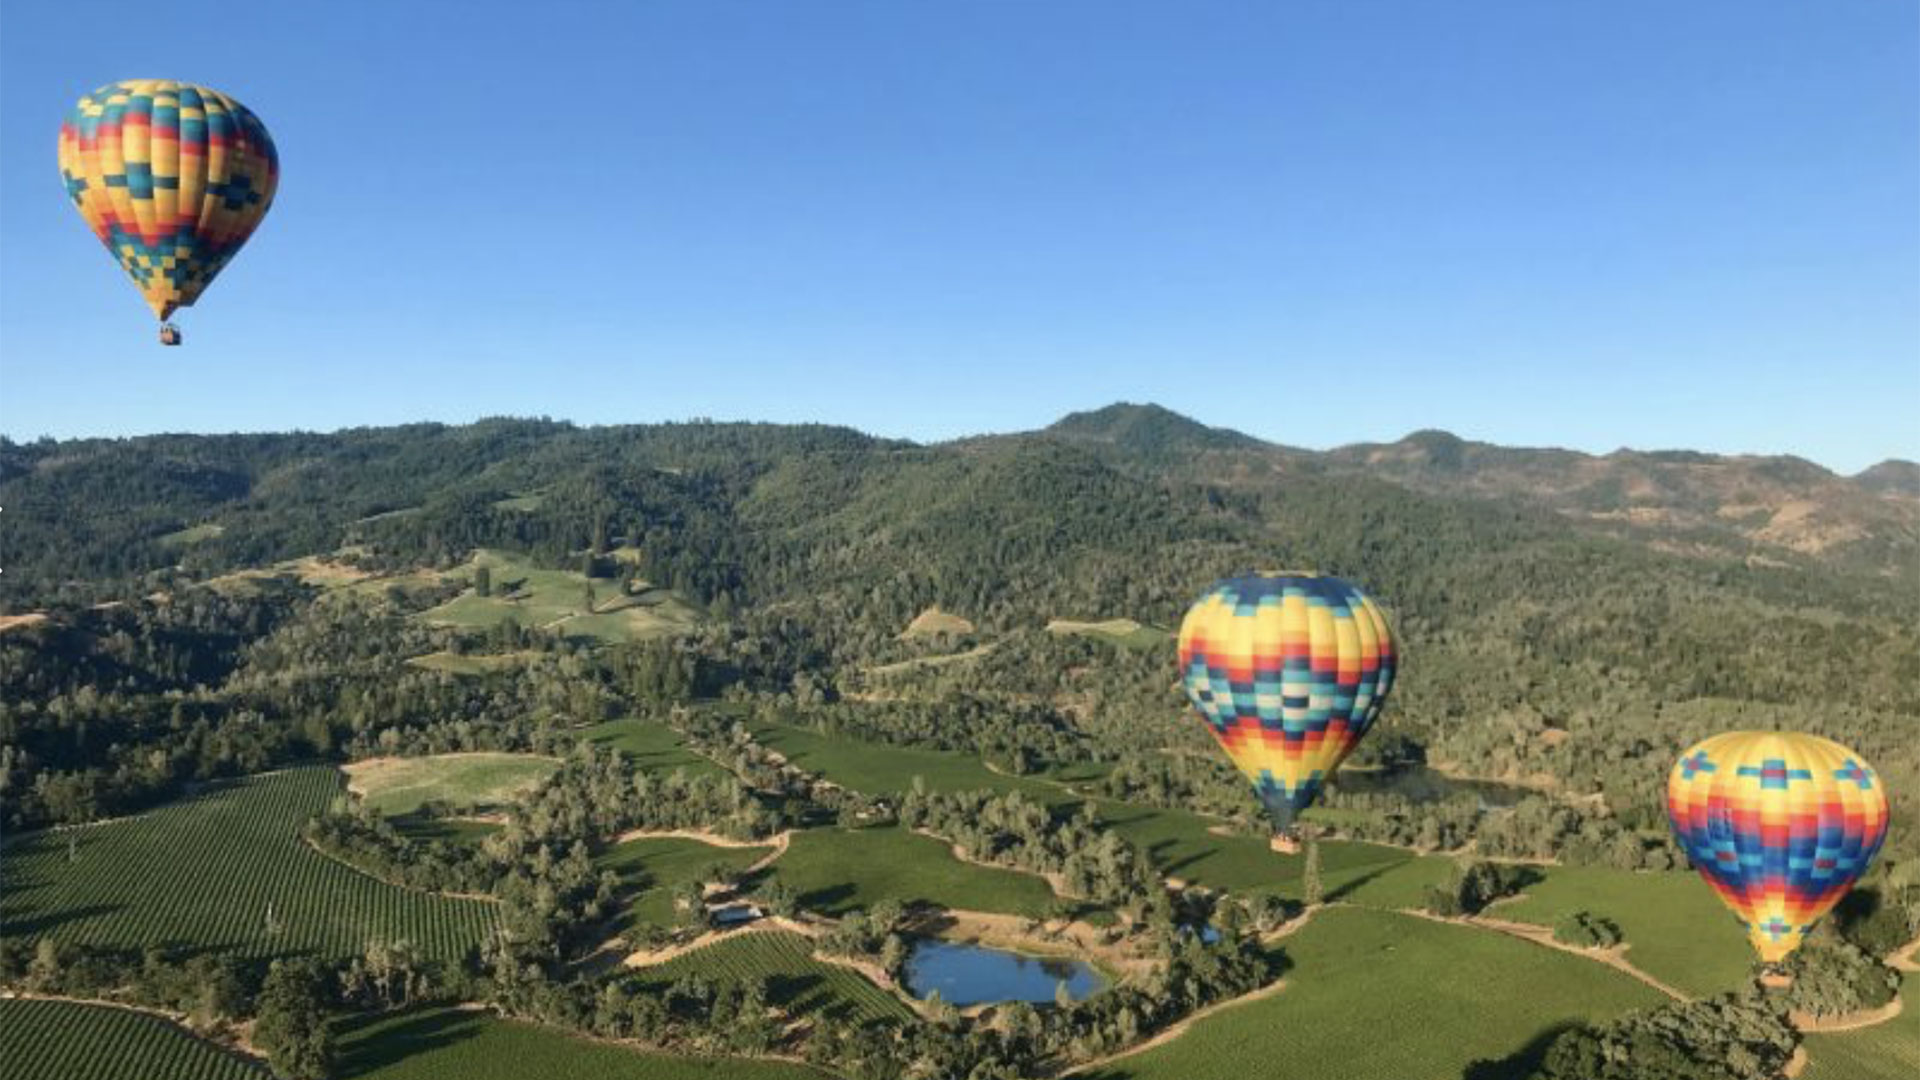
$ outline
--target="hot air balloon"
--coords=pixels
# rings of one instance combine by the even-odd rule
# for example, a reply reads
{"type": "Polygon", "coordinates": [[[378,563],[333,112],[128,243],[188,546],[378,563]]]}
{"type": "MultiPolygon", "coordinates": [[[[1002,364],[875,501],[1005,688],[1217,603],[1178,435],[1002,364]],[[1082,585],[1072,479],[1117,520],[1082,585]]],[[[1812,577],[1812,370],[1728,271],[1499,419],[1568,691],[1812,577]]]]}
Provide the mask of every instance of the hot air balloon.
{"type": "Polygon", "coordinates": [[[179,344],[181,334],[167,320],[176,309],[191,306],[255,230],[271,205],[280,175],[276,148],[264,125],[252,112],[226,95],[204,87],[167,80],[131,80],[110,84],[82,97],[60,131],[59,162],[67,193],[85,221],[133,280],[160,321],[162,344],[179,344]]]}
{"type": "Polygon", "coordinates": [[[1338,578],[1304,573],[1263,573],[1219,581],[1189,609],[1180,628],[1178,650],[1186,694],[1223,749],[1252,784],[1284,844],[1294,836],[1294,822],[1378,717],[1395,677],[1395,650],[1392,635],[1379,607],[1358,588],[1338,578]]]}
{"type": "Polygon", "coordinates": [[[1820,917],[1832,908],[1872,862],[1888,830],[1888,801],[1879,778],[1856,753],[1830,740],[1801,733],[1733,732],[1710,737],[1687,750],[1672,769],[1668,783],[1668,814],[1673,830],[1694,866],[1737,916],[1762,960],[1772,966],[1788,956],[1820,917]]]}

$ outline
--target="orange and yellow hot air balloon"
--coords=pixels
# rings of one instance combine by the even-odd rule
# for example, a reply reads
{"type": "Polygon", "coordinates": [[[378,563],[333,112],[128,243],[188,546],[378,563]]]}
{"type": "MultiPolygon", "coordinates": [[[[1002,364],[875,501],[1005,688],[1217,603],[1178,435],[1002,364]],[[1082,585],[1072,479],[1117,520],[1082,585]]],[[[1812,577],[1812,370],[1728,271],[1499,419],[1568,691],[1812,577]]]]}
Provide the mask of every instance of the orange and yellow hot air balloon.
{"type": "Polygon", "coordinates": [[[1733,732],[1710,737],[1685,751],[1668,776],[1668,813],[1673,830],[1694,866],[1738,918],[1764,963],[1774,964],[1789,956],[1818,919],[1833,908],[1871,864],[1888,829],[1888,800],[1880,779],[1858,754],[1835,742],[1805,733],[1733,732]]]}
{"type": "Polygon", "coordinates": [[[1378,605],[1356,587],[1336,577],[1290,573],[1264,573],[1222,580],[1191,606],[1180,628],[1178,650],[1185,690],[1195,709],[1266,807],[1281,838],[1290,837],[1296,815],[1312,803],[1327,780],[1377,719],[1393,683],[1396,664],[1395,640],[1378,605]]]}
{"type": "Polygon", "coordinates": [[[85,221],[133,280],[163,326],[162,342],[177,343],[179,333],[165,323],[177,308],[191,306],[250,237],[271,206],[279,178],[277,150],[263,123],[248,109],[218,90],[167,80],[130,80],[110,84],[82,97],[60,131],[59,162],[66,191],[85,221]]]}

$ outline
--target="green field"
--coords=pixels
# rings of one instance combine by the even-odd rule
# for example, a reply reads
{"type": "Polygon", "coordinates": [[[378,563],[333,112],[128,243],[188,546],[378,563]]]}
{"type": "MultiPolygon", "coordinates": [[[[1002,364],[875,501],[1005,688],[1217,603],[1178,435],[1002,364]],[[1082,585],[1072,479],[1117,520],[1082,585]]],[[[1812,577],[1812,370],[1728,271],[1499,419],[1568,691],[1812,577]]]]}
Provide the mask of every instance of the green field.
{"type": "Polygon", "coordinates": [[[1808,1056],[1808,1066],[1798,1080],[1909,1080],[1920,1075],[1920,975],[1909,974],[1905,977],[1901,991],[1903,1008],[1900,1015],[1882,1024],[1849,1032],[1809,1035],[1804,1043],[1808,1056]]]}
{"type": "Polygon", "coordinates": [[[339,774],[329,767],[308,767],[221,784],[195,797],[131,818],[67,830],[37,832],[12,839],[0,867],[8,884],[0,917],[0,934],[127,949],[182,943],[258,956],[308,951],[331,957],[359,954],[371,940],[409,941],[425,955],[451,961],[476,945],[495,918],[491,903],[437,897],[384,884],[310,849],[298,836],[299,828],[343,791],[339,774]],[[279,925],[277,934],[268,932],[269,905],[279,925]]]}
{"type": "Polygon", "coordinates": [[[1394,914],[1350,908],[1328,908],[1282,944],[1290,966],[1283,991],[1213,1014],[1168,1043],[1090,1073],[1099,1080],[1454,1080],[1519,1080],[1553,1035],[1567,1025],[1604,1020],[1633,1008],[1653,1006],[1667,1000],[1655,990],[1600,964],[1500,934],[1394,914]]]}
{"type": "Polygon", "coordinates": [[[821,1080],[826,1074],[801,1065],[730,1058],[699,1058],[645,1051],[585,1039],[527,1023],[501,1020],[483,1011],[435,1008],[343,1021],[336,1028],[338,1059],[335,1080],[521,1080],[533,1077],[564,1077],[568,1080],[821,1080]]]}
{"type": "Polygon", "coordinates": [[[442,801],[461,808],[499,806],[535,787],[558,770],[559,760],[538,755],[484,752],[378,759],[347,766],[351,786],[365,805],[390,816],[412,813],[427,802],[442,801]]]}
{"type": "Polygon", "coordinates": [[[14,1080],[268,1080],[268,1072],[161,1019],[119,1008],[55,1001],[0,999],[0,1078],[14,1080]]]}
{"type": "Polygon", "coordinates": [[[1563,913],[1582,909],[1612,920],[1620,927],[1630,947],[1626,958],[1638,968],[1686,993],[1702,997],[1734,988],[1748,979],[1755,958],[1741,928],[1703,881],[1690,871],[1642,873],[1597,868],[1545,867],[1545,880],[1528,887],[1523,898],[1495,906],[1487,915],[1550,926],[1563,913]]]}
{"type": "Polygon", "coordinates": [[[631,764],[643,771],[662,777],[680,769],[689,775],[730,775],[726,769],[710,759],[688,748],[682,735],[664,723],[636,718],[625,718],[595,725],[578,731],[581,737],[600,745],[619,749],[631,764]]]}
{"type": "Polygon", "coordinates": [[[1173,635],[1167,630],[1143,624],[1131,619],[1119,618],[1096,621],[1081,621],[1055,618],[1047,624],[1046,629],[1053,634],[1086,636],[1128,648],[1143,649],[1154,647],[1170,640],[1173,635]]]}
{"type": "Polygon", "coordinates": [[[594,609],[589,611],[585,591],[589,580],[579,572],[537,568],[515,553],[484,549],[475,552],[468,564],[448,577],[471,579],[474,570],[485,565],[491,574],[492,595],[483,597],[471,591],[416,616],[431,623],[484,631],[511,619],[523,626],[555,629],[568,636],[615,642],[676,635],[690,631],[699,621],[699,612],[676,596],[659,589],[639,598],[621,597],[617,581],[596,579],[594,609]]]}
{"type": "Polygon", "coordinates": [[[769,1002],[793,1015],[822,1015],[837,1019],[869,1020],[908,1017],[911,1011],[901,1000],[854,971],[811,958],[812,941],[801,935],[783,930],[740,933],[662,964],[635,970],[646,986],[658,992],[680,976],[695,975],[714,982],[736,982],[750,978],[766,979],[769,1002]]]}
{"type": "Polygon", "coordinates": [[[787,852],[772,865],[770,872],[795,890],[803,907],[836,916],[851,910],[868,908],[883,898],[905,903],[924,902],[950,908],[1040,917],[1055,898],[1046,881],[1034,875],[965,863],[953,857],[949,844],[895,827],[862,829],[819,829],[794,834],[787,852]]]}
{"type": "Polygon", "coordinates": [[[771,851],[771,847],[719,847],[675,836],[637,839],[613,846],[596,858],[596,864],[620,874],[628,883],[644,877],[646,886],[630,908],[631,920],[665,926],[674,925],[673,889],[682,882],[697,879],[708,866],[718,863],[742,870],[771,851]]]}
{"type": "Polygon", "coordinates": [[[1042,803],[1055,804],[1075,801],[1075,797],[1060,787],[1037,779],[1004,775],[990,770],[978,759],[962,753],[908,748],[821,734],[808,729],[776,722],[755,722],[750,725],[757,741],[785,755],[793,764],[849,788],[871,794],[899,793],[910,789],[915,776],[922,778],[929,790],[947,792],[989,789],[1005,792],[1019,791],[1042,803]]]}

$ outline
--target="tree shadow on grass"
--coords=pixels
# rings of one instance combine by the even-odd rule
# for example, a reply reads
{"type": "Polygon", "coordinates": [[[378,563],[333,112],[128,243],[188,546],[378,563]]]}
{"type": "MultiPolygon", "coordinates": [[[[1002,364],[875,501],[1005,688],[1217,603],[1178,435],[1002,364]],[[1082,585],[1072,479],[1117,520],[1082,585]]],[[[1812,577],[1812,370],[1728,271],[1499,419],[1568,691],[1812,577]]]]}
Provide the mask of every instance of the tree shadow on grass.
{"type": "Polygon", "coordinates": [[[337,1022],[334,1031],[341,1051],[334,1075],[345,1080],[374,1073],[407,1058],[449,1046],[479,1035],[492,1020],[488,1013],[443,1007],[426,1009],[397,1018],[378,1014],[356,1015],[337,1022]]]}
{"type": "Polygon", "coordinates": [[[1477,1060],[1469,1064],[1460,1080],[1527,1080],[1542,1064],[1551,1045],[1561,1035],[1576,1028],[1576,1024],[1564,1022],[1543,1030],[1518,1050],[1504,1058],[1477,1060]]]}

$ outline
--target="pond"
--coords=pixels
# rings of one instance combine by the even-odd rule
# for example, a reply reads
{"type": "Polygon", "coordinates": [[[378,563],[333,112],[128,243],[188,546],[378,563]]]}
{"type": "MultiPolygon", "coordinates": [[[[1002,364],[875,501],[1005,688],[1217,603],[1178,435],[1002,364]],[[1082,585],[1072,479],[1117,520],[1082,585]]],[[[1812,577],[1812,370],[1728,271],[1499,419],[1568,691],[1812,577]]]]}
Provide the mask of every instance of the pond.
{"type": "Polygon", "coordinates": [[[1056,999],[1056,987],[1063,982],[1073,1000],[1080,1001],[1105,987],[1107,980],[1086,962],[1072,959],[1031,956],[1010,951],[924,938],[915,944],[905,965],[904,986],[915,998],[924,998],[936,990],[944,1001],[957,1006],[1013,1001],[1052,1004],[1056,999]]]}
{"type": "Polygon", "coordinates": [[[1457,793],[1465,792],[1477,796],[1482,810],[1510,807],[1529,794],[1538,794],[1527,788],[1495,781],[1454,778],[1424,765],[1398,769],[1341,769],[1334,780],[1334,790],[1349,794],[1394,794],[1416,803],[1440,802],[1457,793]]]}

